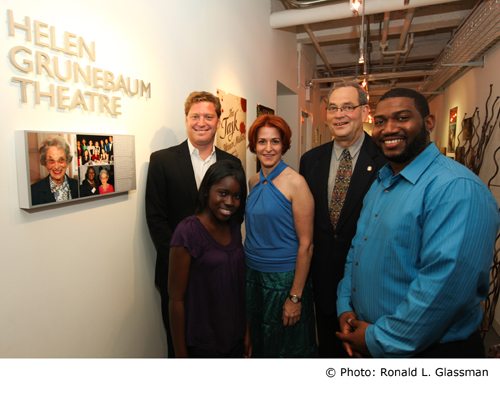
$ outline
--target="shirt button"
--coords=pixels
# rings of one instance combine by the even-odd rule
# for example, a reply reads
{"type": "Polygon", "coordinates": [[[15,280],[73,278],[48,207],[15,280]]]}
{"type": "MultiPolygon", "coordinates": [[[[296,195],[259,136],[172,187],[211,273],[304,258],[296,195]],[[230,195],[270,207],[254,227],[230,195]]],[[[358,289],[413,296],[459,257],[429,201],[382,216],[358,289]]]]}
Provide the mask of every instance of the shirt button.
{"type": "Polygon", "coordinates": [[[358,262],[355,262],[355,265],[358,265],[358,262]]]}
{"type": "Polygon", "coordinates": [[[356,291],[355,287],[353,287],[352,290],[355,291],[356,291]]]}
{"type": "Polygon", "coordinates": [[[378,213],[376,213],[375,216],[376,218],[378,215],[378,213]]]}
{"type": "Polygon", "coordinates": [[[367,238],[367,237],[365,237],[364,239],[366,242],[367,238]]]}
{"type": "Polygon", "coordinates": [[[385,190],[386,195],[388,193],[390,192],[387,190],[385,190]]]}

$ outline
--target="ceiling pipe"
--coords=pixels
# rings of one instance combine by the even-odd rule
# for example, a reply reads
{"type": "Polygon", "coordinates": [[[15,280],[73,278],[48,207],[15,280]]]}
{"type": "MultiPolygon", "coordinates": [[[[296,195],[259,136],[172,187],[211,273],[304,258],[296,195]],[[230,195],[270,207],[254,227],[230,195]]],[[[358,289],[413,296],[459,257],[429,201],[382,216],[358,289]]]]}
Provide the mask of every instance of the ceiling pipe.
{"type": "MultiPolygon", "coordinates": [[[[349,81],[361,81],[364,79],[368,80],[366,81],[386,80],[394,78],[394,73],[391,72],[389,73],[373,74],[353,76],[349,77],[339,77],[319,78],[315,78],[310,81],[316,83],[331,83],[349,81]]],[[[422,77],[428,75],[432,73],[432,71],[422,70],[416,70],[414,71],[408,71],[400,72],[396,75],[401,78],[406,77],[422,77]]]]}
{"type": "Polygon", "coordinates": [[[330,65],[315,36],[313,32],[308,24],[305,24],[304,26],[308,34],[313,42],[315,48],[317,52],[323,61],[325,65],[325,66],[333,75],[333,71],[330,65]]]}
{"type": "Polygon", "coordinates": [[[410,41],[409,45],[408,50],[405,55],[403,59],[402,63],[400,67],[400,69],[404,69],[404,68],[406,64],[407,59],[411,50],[412,50],[413,46],[413,37],[414,33],[410,33],[410,41]]]}
{"type": "MultiPolygon", "coordinates": [[[[400,38],[398,45],[398,50],[402,50],[406,42],[407,45],[408,38],[407,36],[410,29],[414,14],[415,8],[410,8],[407,12],[404,23],[400,38]]],[[[399,61],[401,54],[396,54],[393,65],[393,66],[392,72],[396,72],[396,68],[399,62],[399,61]]]]}
{"type": "Polygon", "coordinates": [[[413,45],[413,33],[409,33],[409,39],[406,39],[404,48],[399,50],[389,51],[387,50],[388,44],[382,45],[382,43],[380,43],[381,55],[399,55],[406,54],[410,51],[409,50],[413,45]]]}
{"type": "Polygon", "coordinates": [[[302,6],[306,6],[321,3],[329,1],[330,0],[314,0],[308,1],[286,0],[286,1],[295,5],[302,6]]]}
{"type": "MultiPolygon", "coordinates": [[[[274,12],[270,16],[270,24],[272,28],[282,28],[313,23],[350,18],[354,15],[346,3],[336,3],[338,4],[327,5],[318,7],[302,9],[293,9],[274,12]]],[[[403,1],[399,0],[374,0],[366,1],[365,15],[370,15],[378,13],[384,13],[390,11],[407,9],[439,4],[450,3],[457,0],[411,0],[411,7],[405,6],[403,1]]]]}
{"type": "MultiPolygon", "coordinates": [[[[387,40],[389,28],[390,16],[390,11],[386,11],[384,14],[383,26],[381,42],[380,43],[380,47],[384,46],[384,48],[387,44],[387,40]]],[[[383,65],[384,56],[384,52],[383,50],[380,56],[380,60],[379,64],[381,68],[383,65]]]]}
{"type": "Polygon", "coordinates": [[[366,26],[366,39],[365,37],[366,42],[365,46],[366,54],[366,63],[365,74],[366,74],[371,70],[369,70],[371,66],[371,60],[372,44],[370,40],[371,36],[370,27],[373,21],[373,15],[367,17],[368,20],[366,26]]]}
{"type": "Polygon", "coordinates": [[[364,72],[366,75],[366,63],[364,57],[365,53],[364,48],[364,37],[365,33],[364,28],[365,6],[365,1],[363,1],[362,4],[362,19],[360,35],[360,46],[359,44],[360,56],[359,63],[364,63],[364,72]]]}

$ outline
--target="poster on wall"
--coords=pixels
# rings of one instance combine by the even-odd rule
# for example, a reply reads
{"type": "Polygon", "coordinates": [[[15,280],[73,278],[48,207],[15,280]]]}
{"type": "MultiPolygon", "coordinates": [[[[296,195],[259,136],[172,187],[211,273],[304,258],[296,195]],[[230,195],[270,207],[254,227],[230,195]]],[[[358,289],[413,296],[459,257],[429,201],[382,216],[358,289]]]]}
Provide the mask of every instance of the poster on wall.
{"type": "Polygon", "coordinates": [[[217,132],[216,145],[219,149],[223,150],[239,158],[245,171],[246,171],[246,130],[247,100],[221,90],[217,88],[217,95],[221,102],[222,107],[221,122],[220,126],[217,132]]]}
{"type": "Polygon", "coordinates": [[[454,154],[455,152],[456,134],[457,112],[457,107],[450,109],[449,126],[448,146],[447,153],[450,154],[454,154]]]}
{"type": "Polygon", "coordinates": [[[55,206],[75,200],[82,200],[112,194],[116,194],[136,189],[135,158],[135,137],[127,135],[78,134],[74,133],[31,131],[16,131],[16,150],[20,209],[26,209],[55,206]]]}

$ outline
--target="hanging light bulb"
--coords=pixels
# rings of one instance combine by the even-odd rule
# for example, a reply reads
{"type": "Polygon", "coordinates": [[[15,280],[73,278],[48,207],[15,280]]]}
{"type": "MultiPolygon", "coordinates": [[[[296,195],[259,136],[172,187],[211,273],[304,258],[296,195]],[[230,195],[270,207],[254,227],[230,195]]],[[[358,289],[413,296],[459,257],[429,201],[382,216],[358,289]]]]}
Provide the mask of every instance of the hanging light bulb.
{"type": "Polygon", "coordinates": [[[364,79],[361,85],[363,88],[364,89],[366,90],[367,84],[367,83],[366,79],[364,79]]]}
{"type": "Polygon", "coordinates": [[[350,0],[349,6],[351,11],[354,12],[358,12],[359,6],[360,8],[361,2],[358,0],[350,0]]]}
{"type": "Polygon", "coordinates": [[[365,62],[364,55],[363,51],[361,51],[359,60],[357,61],[361,64],[365,62]]]}

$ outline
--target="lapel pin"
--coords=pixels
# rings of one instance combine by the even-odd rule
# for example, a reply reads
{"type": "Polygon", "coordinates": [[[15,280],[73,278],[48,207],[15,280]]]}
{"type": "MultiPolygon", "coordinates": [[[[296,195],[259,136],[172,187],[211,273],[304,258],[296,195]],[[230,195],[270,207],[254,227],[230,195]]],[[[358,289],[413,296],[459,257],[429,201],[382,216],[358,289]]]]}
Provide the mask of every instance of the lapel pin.
{"type": "Polygon", "coordinates": [[[372,171],[372,166],[368,166],[367,169],[368,171],[372,171]]]}

